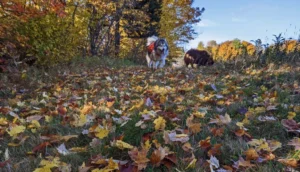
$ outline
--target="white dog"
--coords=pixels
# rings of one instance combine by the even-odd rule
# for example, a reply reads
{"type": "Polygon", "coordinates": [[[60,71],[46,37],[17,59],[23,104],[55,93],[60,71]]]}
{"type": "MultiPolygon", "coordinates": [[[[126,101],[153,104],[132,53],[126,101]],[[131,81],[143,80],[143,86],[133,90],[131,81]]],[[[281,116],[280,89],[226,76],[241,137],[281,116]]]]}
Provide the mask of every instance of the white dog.
{"type": "Polygon", "coordinates": [[[147,38],[147,53],[146,58],[148,65],[149,68],[157,69],[158,67],[160,68],[164,67],[166,58],[168,56],[169,52],[169,48],[166,39],[155,37],[157,36],[152,36],[147,38]]]}

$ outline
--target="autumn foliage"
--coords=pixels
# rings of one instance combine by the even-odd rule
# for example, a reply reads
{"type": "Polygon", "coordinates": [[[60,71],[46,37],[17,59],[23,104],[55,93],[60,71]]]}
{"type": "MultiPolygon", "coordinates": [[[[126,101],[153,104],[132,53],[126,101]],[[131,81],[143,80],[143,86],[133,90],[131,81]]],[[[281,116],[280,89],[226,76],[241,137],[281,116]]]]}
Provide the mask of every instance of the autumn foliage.
{"type": "Polygon", "coordinates": [[[23,62],[30,64],[35,63],[46,66],[67,62],[77,56],[99,56],[97,55],[125,58],[130,58],[133,60],[144,59],[144,52],[145,40],[148,36],[157,35],[167,38],[170,42],[171,56],[178,54],[179,47],[179,43],[186,42],[192,39],[195,34],[192,25],[200,21],[200,16],[204,9],[195,8],[191,6],[194,1],[157,1],[141,1],[125,0],[115,1],[105,0],[101,1],[89,0],[78,1],[76,0],[67,1],[59,0],[30,0],[26,1],[20,0],[2,0],[0,3],[0,17],[1,21],[0,32],[0,54],[2,61],[8,59],[16,64],[23,62]],[[181,30],[176,35],[170,36],[176,30],[181,30]],[[175,12],[180,11],[180,16],[175,12]]]}

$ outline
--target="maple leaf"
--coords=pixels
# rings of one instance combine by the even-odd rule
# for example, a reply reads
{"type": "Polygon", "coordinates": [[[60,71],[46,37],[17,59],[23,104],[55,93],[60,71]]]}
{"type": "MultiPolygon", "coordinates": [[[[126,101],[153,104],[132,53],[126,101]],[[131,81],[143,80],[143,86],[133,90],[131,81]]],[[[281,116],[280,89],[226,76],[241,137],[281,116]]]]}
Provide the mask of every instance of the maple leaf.
{"type": "Polygon", "coordinates": [[[164,148],[160,147],[159,148],[153,151],[150,158],[150,162],[155,166],[158,167],[163,159],[165,158],[166,154],[166,150],[164,148]]]}
{"type": "Polygon", "coordinates": [[[224,132],[224,128],[211,128],[210,130],[214,136],[222,136],[224,132]]]}
{"type": "Polygon", "coordinates": [[[101,139],[102,139],[108,136],[109,132],[110,131],[100,126],[97,126],[95,130],[94,128],[95,136],[97,137],[101,139]]]}
{"type": "Polygon", "coordinates": [[[63,163],[61,163],[59,158],[57,157],[50,157],[52,156],[46,158],[48,159],[46,160],[43,159],[40,163],[40,167],[41,165],[42,167],[35,169],[34,172],[51,172],[51,168],[58,167],[67,166],[67,164],[63,163]]]}
{"type": "Polygon", "coordinates": [[[187,118],[186,123],[186,124],[191,132],[194,134],[199,133],[201,130],[201,123],[194,123],[191,121],[195,118],[194,117],[192,114],[191,116],[187,118]]]}
{"type": "Polygon", "coordinates": [[[80,110],[80,114],[81,114],[85,115],[89,113],[95,108],[93,104],[91,103],[93,102],[89,102],[89,103],[84,105],[82,109],[80,110]]]}
{"type": "Polygon", "coordinates": [[[244,152],[245,156],[246,154],[246,160],[256,160],[260,157],[259,156],[255,149],[251,148],[244,152]]]}
{"type": "Polygon", "coordinates": [[[19,125],[13,125],[8,129],[6,130],[8,134],[12,137],[15,137],[19,134],[24,132],[26,128],[26,127],[19,125]]]}
{"type": "Polygon", "coordinates": [[[140,152],[136,147],[130,151],[128,151],[128,153],[130,157],[134,162],[134,163],[138,168],[138,170],[141,170],[146,168],[147,166],[147,164],[150,160],[146,157],[148,152],[148,150],[144,149],[143,148],[140,152]]]}
{"type": "Polygon", "coordinates": [[[153,123],[155,124],[155,130],[161,130],[159,129],[164,130],[165,126],[166,126],[166,122],[164,118],[162,117],[157,117],[159,118],[155,119],[153,123]]]}
{"type": "Polygon", "coordinates": [[[203,149],[209,149],[207,148],[211,147],[210,141],[211,137],[207,137],[205,140],[201,140],[199,143],[199,147],[201,147],[203,149]]]}

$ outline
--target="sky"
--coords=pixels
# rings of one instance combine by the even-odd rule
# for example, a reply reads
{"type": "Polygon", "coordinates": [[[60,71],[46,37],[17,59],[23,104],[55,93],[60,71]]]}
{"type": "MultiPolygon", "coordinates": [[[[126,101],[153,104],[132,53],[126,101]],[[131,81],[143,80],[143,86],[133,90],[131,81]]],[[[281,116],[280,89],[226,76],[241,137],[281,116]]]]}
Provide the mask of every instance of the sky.
{"type": "Polygon", "coordinates": [[[285,39],[292,37],[297,39],[300,32],[300,0],[195,0],[193,6],[196,7],[205,8],[205,12],[201,15],[201,21],[194,26],[195,31],[199,33],[194,39],[185,45],[185,49],[196,48],[199,42],[203,41],[205,45],[209,40],[216,40],[218,44],[227,40],[232,40],[236,38],[247,41],[261,39],[263,43],[271,43],[274,37],[273,34],[277,35],[280,33],[284,34],[285,39]]]}

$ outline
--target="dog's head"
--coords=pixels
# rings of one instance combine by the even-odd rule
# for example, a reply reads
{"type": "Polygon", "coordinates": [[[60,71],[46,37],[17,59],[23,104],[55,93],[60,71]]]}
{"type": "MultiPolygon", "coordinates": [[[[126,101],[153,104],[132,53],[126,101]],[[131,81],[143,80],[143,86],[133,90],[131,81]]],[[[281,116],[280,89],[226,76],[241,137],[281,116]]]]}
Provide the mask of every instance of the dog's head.
{"type": "Polygon", "coordinates": [[[154,44],[155,51],[161,54],[164,54],[167,50],[168,52],[168,44],[166,40],[166,39],[161,38],[156,41],[155,42],[155,46],[154,44]]]}

